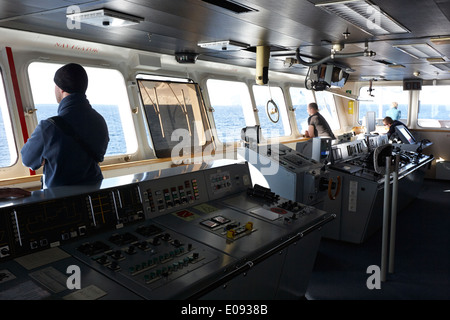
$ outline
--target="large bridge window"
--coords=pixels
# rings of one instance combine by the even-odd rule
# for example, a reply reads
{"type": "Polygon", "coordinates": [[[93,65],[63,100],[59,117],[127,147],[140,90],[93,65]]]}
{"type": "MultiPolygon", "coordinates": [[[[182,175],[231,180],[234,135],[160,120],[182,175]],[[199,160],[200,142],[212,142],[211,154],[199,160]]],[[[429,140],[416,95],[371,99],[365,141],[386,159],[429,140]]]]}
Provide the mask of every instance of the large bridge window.
{"type": "Polygon", "coordinates": [[[332,130],[340,129],[340,125],[335,103],[334,97],[333,93],[322,91],[315,92],[316,102],[318,105],[320,114],[326,119],[332,130]]]}
{"type": "Polygon", "coordinates": [[[198,84],[180,79],[178,83],[173,79],[138,79],[138,85],[155,153],[158,158],[172,158],[189,156],[201,153],[211,140],[203,106],[202,98],[198,84]]]}
{"type": "Polygon", "coordinates": [[[450,128],[450,103],[446,97],[447,97],[450,90],[450,86],[422,86],[422,90],[420,92],[419,100],[418,125],[422,127],[446,128],[450,128]]]}
{"type": "Polygon", "coordinates": [[[253,87],[253,91],[258,112],[259,120],[263,135],[266,138],[285,136],[289,136],[291,133],[287,111],[283,92],[280,87],[274,87],[255,85],[253,87]]]}
{"type": "Polygon", "coordinates": [[[314,96],[311,90],[305,88],[297,87],[292,87],[288,90],[290,90],[290,94],[293,108],[294,108],[295,116],[298,129],[301,134],[305,132],[308,128],[307,121],[309,115],[307,111],[307,105],[312,102],[315,102],[314,96]]]}
{"type": "MultiPolygon", "coordinates": [[[[108,127],[110,140],[105,157],[126,154],[134,154],[137,150],[137,140],[133,123],[125,84],[123,76],[116,70],[90,67],[85,67],[88,77],[89,82],[86,96],[93,108],[97,111],[104,117],[108,127]]],[[[58,105],[55,98],[53,77],[57,69],[61,67],[61,64],[55,64],[38,62],[30,63],[29,70],[29,75],[30,81],[36,113],[37,121],[46,119],[57,114],[58,105]]]]}
{"type": "Polygon", "coordinates": [[[376,86],[372,87],[373,91],[369,92],[369,86],[365,86],[360,89],[359,98],[359,119],[361,124],[363,119],[366,115],[367,111],[375,111],[377,120],[386,117],[386,112],[390,109],[393,102],[398,102],[398,108],[401,112],[400,122],[401,121],[406,123],[408,112],[408,102],[409,98],[408,91],[403,91],[403,86],[376,86]]]}
{"type": "Polygon", "coordinates": [[[248,88],[246,84],[242,82],[228,81],[223,80],[209,79],[207,85],[210,103],[214,111],[213,116],[218,137],[222,143],[238,141],[241,139],[241,129],[247,126],[254,126],[256,123],[252,113],[252,105],[248,88]]]}
{"type": "Polygon", "coordinates": [[[5,94],[5,89],[3,85],[4,83],[2,74],[0,72],[0,142],[0,167],[6,167],[11,166],[16,163],[17,159],[17,150],[15,144],[9,111],[5,94]]]}

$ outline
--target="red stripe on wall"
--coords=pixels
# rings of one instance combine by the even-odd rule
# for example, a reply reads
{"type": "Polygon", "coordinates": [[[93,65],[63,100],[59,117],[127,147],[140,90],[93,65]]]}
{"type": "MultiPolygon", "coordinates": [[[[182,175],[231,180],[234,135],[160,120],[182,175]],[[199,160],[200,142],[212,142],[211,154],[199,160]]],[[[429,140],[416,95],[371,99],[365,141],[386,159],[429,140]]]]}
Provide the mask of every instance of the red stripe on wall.
{"type": "MultiPolygon", "coordinates": [[[[10,47],[6,47],[6,50],[8,61],[11,77],[15,98],[20,122],[24,141],[25,143],[29,137],[26,123],[24,113],[23,105],[21,97],[20,90],[17,77],[12,51],[10,47]]],[[[36,175],[35,171],[30,169],[30,175],[36,175]]]]}

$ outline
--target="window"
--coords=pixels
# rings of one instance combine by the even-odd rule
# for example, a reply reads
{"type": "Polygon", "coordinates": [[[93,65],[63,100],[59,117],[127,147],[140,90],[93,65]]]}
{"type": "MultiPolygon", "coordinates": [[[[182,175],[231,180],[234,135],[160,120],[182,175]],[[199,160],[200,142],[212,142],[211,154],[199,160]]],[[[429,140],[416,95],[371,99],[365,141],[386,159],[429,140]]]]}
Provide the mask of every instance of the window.
{"type": "Polygon", "coordinates": [[[338,116],[335,103],[334,96],[332,93],[323,91],[319,91],[315,92],[316,102],[318,105],[320,114],[326,119],[332,130],[340,129],[340,125],[338,116]]]}
{"type": "Polygon", "coordinates": [[[418,119],[418,126],[425,127],[450,128],[450,102],[445,98],[450,90],[450,86],[423,86],[421,91],[420,91],[418,119]]]}
{"type": "Polygon", "coordinates": [[[209,134],[209,130],[202,105],[200,90],[196,83],[179,80],[179,83],[172,80],[156,80],[138,79],[138,84],[148,126],[151,136],[155,153],[158,158],[163,158],[185,156],[189,156],[200,153],[208,144],[211,140],[209,134]]]}
{"type": "Polygon", "coordinates": [[[291,134],[291,130],[288,117],[287,110],[283,93],[280,87],[274,87],[254,85],[253,90],[261,128],[263,136],[267,138],[283,136],[287,136],[291,134]]]}
{"type": "Polygon", "coordinates": [[[312,102],[315,102],[314,96],[311,90],[305,88],[297,87],[290,87],[290,94],[295,114],[296,122],[300,133],[304,133],[307,129],[308,125],[307,124],[307,120],[309,116],[307,109],[307,105],[312,102]]]}
{"type": "Polygon", "coordinates": [[[377,120],[386,117],[386,112],[390,109],[392,102],[398,102],[398,108],[401,112],[401,119],[406,120],[408,115],[408,100],[409,98],[408,91],[403,91],[403,87],[401,86],[373,87],[372,96],[370,96],[368,91],[369,87],[365,86],[360,89],[359,100],[359,119],[361,123],[363,118],[366,116],[367,111],[375,111],[377,120]]]}
{"type": "MultiPolygon", "coordinates": [[[[125,83],[123,77],[117,70],[88,67],[84,67],[88,75],[89,82],[86,96],[93,108],[97,111],[104,117],[108,127],[110,140],[105,157],[116,155],[129,154],[137,152],[137,141],[131,114],[125,83]]],[[[53,64],[47,63],[35,62],[30,64],[29,69],[29,77],[38,121],[57,115],[57,109],[58,105],[55,98],[53,77],[57,69],[61,67],[61,64],[53,64]]]]}
{"type": "Polygon", "coordinates": [[[11,124],[11,120],[5,94],[4,82],[3,81],[3,77],[0,73],[0,142],[0,167],[6,167],[11,166],[16,163],[18,158],[17,153],[13,132],[11,124]]]}
{"type": "Polygon", "coordinates": [[[210,79],[206,82],[211,106],[214,110],[213,115],[216,129],[219,140],[224,143],[229,142],[240,141],[241,137],[241,130],[247,126],[253,126],[256,124],[253,115],[253,109],[247,85],[243,82],[239,82],[210,79]]]}

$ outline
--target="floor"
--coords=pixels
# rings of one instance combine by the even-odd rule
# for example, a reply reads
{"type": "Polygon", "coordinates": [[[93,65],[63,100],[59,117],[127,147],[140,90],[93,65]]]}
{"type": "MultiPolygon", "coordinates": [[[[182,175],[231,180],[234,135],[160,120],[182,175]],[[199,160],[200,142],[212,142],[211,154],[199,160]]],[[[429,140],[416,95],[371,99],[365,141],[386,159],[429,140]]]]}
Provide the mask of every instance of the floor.
{"type": "Polygon", "coordinates": [[[418,196],[414,201],[398,214],[395,243],[395,253],[393,261],[394,273],[387,273],[385,281],[378,282],[381,288],[373,288],[377,283],[376,272],[368,270],[369,266],[381,267],[382,235],[381,229],[362,244],[354,244],[328,239],[322,239],[309,284],[306,296],[307,300],[450,300],[450,181],[439,181],[426,179],[418,196]]]}

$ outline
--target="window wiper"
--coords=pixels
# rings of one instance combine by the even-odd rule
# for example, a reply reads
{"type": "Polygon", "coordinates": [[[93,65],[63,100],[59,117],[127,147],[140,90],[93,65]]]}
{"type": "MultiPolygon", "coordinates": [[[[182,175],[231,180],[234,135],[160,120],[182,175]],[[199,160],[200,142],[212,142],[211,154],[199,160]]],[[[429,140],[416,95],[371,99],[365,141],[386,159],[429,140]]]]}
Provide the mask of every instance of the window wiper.
{"type": "Polygon", "coordinates": [[[154,89],[155,98],[156,100],[156,104],[153,100],[148,92],[146,87],[140,82],[139,83],[142,89],[146,92],[147,96],[152,104],[154,108],[155,113],[158,117],[161,129],[162,137],[164,138],[165,136],[164,129],[161,117],[158,98],[156,87],[152,88],[154,89]]]}
{"type": "Polygon", "coordinates": [[[178,97],[171,86],[169,82],[168,85],[173,94],[177,101],[179,106],[181,107],[182,111],[185,115],[186,121],[188,126],[189,134],[191,137],[192,135],[190,124],[189,117],[187,110],[186,104],[186,100],[183,89],[181,89],[181,91],[183,98],[183,105],[178,98],[178,97]]]}

